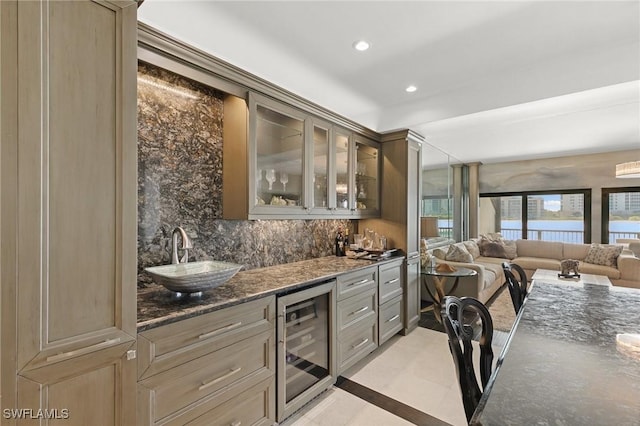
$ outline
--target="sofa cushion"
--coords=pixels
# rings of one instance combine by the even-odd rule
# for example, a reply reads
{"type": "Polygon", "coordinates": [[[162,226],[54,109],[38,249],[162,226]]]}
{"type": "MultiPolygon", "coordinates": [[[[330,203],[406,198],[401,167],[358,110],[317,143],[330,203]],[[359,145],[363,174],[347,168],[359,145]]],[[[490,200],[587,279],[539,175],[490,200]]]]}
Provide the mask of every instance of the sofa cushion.
{"type": "Polygon", "coordinates": [[[496,241],[490,241],[483,238],[480,243],[480,251],[482,256],[487,257],[492,257],[512,259],[516,257],[517,253],[517,247],[515,241],[508,240],[496,241]]]}
{"type": "Polygon", "coordinates": [[[619,279],[621,276],[621,272],[617,268],[610,266],[598,265],[581,261],[579,265],[579,273],[598,275],[602,275],[606,276],[611,279],[619,279]]]}
{"type": "Polygon", "coordinates": [[[473,262],[473,257],[466,249],[464,244],[459,243],[450,246],[445,258],[445,260],[458,262],[469,263],[473,262]]]}
{"type": "Polygon", "coordinates": [[[547,269],[560,271],[560,260],[540,257],[519,256],[513,260],[513,263],[516,263],[526,270],[547,269]]]}
{"type": "Polygon", "coordinates": [[[535,240],[528,240],[520,239],[516,241],[517,247],[517,253],[518,257],[524,257],[541,258],[562,260],[562,259],[566,258],[563,253],[563,248],[564,244],[561,242],[555,242],[535,240]]]}
{"type": "Polygon", "coordinates": [[[563,243],[563,253],[565,259],[570,259],[583,260],[587,255],[589,251],[590,246],[586,244],[581,244],[563,243]]]}
{"type": "Polygon", "coordinates": [[[597,265],[610,266],[614,267],[617,266],[617,259],[622,251],[622,246],[603,245],[594,243],[591,246],[587,255],[584,259],[584,263],[589,263],[597,265]]]}
{"type": "MultiPolygon", "coordinates": [[[[481,264],[483,265],[485,269],[485,273],[491,272],[493,275],[492,283],[494,280],[499,279],[503,282],[505,281],[504,278],[504,273],[502,269],[502,263],[484,262],[481,264]]],[[[494,258],[490,258],[491,259],[496,259],[494,258]]],[[[489,259],[489,258],[485,258],[485,259],[489,259]]]]}
{"type": "Polygon", "coordinates": [[[482,288],[484,289],[488,288],[495,282],[496,278],[496,273],[493,271],[489,269],[485,269],[483,279],[482,288]]]}

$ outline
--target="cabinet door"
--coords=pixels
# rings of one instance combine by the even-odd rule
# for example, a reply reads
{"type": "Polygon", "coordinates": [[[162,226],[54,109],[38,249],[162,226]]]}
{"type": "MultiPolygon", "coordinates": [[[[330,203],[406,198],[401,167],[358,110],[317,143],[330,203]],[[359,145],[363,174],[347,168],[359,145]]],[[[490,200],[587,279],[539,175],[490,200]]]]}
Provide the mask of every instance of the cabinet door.
{"type": "Polygon", "coordinates": [[[356,134],[354,140],[354,160],[352,172],[352,184],[354,197],[352,199],[351,208],[361,217],[378,216],[380,208],[380,152],[379,145],[375,142],[356,134]]]}
{"type": "Polygon", "coordinates": [[[302,113],[292,108],[256,94],[249,93],[249,109],[250,171],[254,175],[250,182],[250,192],[254,194],[251,212],[255,214],[294,215],[305,214],[310,205],[306,188],[307,182],[305,178],[306,169],[305,158],[307,150],[305,144],[306,139],[305,130],[309,125],[309,119],[302,113]]]}
{"type": "Polygon", "coordinates": [[[330,188],[335,187],[335,180],[331,174],[331,170],[333,170],[334,158],[334,152],[331,146],[332,132],[330,124],[314,118],[310,127],[311,134],[309,138],[312,144],[311,155],[308,157],[310,162],[308,168],[311,174],[306,178],[310,184],[309,192],[312,196],[311,206],[314,214],[329,214],[331,206],[329,198],[330,188]]]}
{"type": "Polygon", "coordinates": [[[334,213],[343,217],[350,214],[350,205],[352,198],[353,189],[350,177],[351,176],[350,169],[352,140],[351,133],[346,130],[338,128],[334,128],[334,133],[333,148],[335,152],[335,161],[333,171],[334,183],[331,188],[330,199],[330,205],[334,213]]]}
{"type": "Polygon", "coordinates": [[[407,180],[407,246],[406,251],[407,257],[412,257],[419,254],[420,240],[420,234],[419,230],[420,222],[421,194],[422,166],[422,161],[421,144],[410,139],[408,143],[407,155],[408,157],[407,180]]]}
{"type": "Polygon", "coordinates": [[[403,295],[404,313],[405,311],[403,334],[406,334],[417,327],[420,317],[420,259],[419,255],[406,260],[406,274],[405,287],[403,295]]]}
{"type": "MultiPolygon", "coordinates": [[[[3,3],[2,37],[12,39],[17,53],[16,89],[13,101],[17,111],[14,136],[3,141],[3,166],[11,165],[3,176],[2,203],[12,199],[15,216],[12,224],[3,223],[3,270],[6,253],[12,253],[15,275],[3,275],[3,300],[7,289],[14,288],[14,304],[3,304],[2,353],[3,373],[3,407],[22,408],[69,408],[75,425],[83,421],[104,424],[121,424],[135,415],[135,362],[126,353],[134,345],[136,330],[136,247],[137,157],[136,134],[136,2],[96,2],[20,1],[3,3]],[[101,417],[82,417],[92,405],[107,407],[94,412],[101,417]]],[[[3,98],[10,82],[2,77],[3,98]]],[[[3,99],[3,127],[6,103],[12,99],[3,99]]],[[[3,62],[12,51],[2,51],[3,62]]]]}

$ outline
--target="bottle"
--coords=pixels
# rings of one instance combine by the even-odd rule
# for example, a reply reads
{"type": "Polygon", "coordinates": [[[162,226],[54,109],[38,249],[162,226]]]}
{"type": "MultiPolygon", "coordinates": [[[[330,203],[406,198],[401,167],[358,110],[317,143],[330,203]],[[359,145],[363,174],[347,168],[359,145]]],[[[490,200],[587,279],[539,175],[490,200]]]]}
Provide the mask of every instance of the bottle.
{"type": "Polygon", "coordinates": [[[345,256],[346,253],[344,247],[344,237],[342,232],[342,228],[339,228],[335,239],[335,252],[336,256],[345,256]]]}
{"type": "Polygon", "coordinates": [[[345,253],[346,251],[346,250],[350,249],[349,230],[349,228],[345,228],[344,243],[345,253]]]}

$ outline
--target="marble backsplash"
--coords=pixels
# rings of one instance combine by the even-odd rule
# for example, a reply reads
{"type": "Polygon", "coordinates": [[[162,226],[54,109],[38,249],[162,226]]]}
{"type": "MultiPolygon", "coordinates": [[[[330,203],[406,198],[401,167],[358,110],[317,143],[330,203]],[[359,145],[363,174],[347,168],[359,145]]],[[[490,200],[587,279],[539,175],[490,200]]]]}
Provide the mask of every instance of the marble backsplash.
{"type": "Polygon", "coordinates": [[[142,286],[152,281],[143,268],[170,262],[171,234],[176,225],[183,227],[191,239],[194,247],[190,252],[190,261],[212,259],[244,264],[246,269],[269,266],[333,254],[333,242],[337,227],[353,227],[350,220],[267,220],[243,221],[222,219],[222,156],[223,94],[217,90],[151,65],[140,62],[138,68],[138,285],[142,286]]]}

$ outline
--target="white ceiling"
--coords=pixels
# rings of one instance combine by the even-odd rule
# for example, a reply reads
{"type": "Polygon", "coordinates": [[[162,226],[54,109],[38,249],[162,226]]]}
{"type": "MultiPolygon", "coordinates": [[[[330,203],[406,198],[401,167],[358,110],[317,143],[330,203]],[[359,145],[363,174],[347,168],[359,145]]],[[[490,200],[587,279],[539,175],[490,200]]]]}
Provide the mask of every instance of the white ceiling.
{"type": "MultiPolygon", "coordinates": [[[[323,1],[187,1],[145,0],[138,10],[139,20],[376,131],[410,128],[425,136],[428,143],[452,156],[454,161],[490,163],[522,159],[633,149],[640,149],[640,1],[323,1]],[[352,42],[364,38],[373,45],[366,53],[353,50],[352,42]],[[419,88],[415,93],[406,93],[403,89],[411,83],[419,88]]],[[[425,166],[442,160],[425,155],[425,166]]]]}

